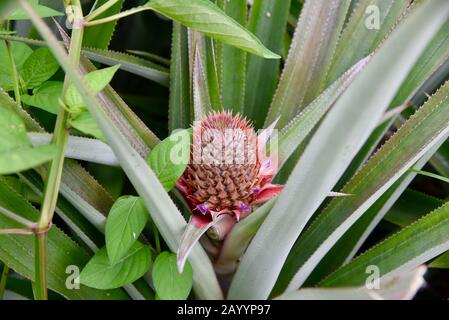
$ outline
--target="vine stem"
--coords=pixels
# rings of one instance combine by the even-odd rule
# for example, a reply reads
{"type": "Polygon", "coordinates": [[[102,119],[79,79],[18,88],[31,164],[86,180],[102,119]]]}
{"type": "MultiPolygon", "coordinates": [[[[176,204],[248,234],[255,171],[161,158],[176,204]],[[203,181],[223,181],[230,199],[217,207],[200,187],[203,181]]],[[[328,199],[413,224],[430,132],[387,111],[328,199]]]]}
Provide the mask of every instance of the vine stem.
{"type": "Polygon", "coordinates": [[[11,72],[13,83],[14,94],[16,102],[20,107],[21,105],[21,97],[19,83],[19,79],[17,70],[15,62],[12,51],[11,45],[9,41],[5,41],[5,43],[9,58],[11,67],[11,72]]]}
{"type": "Polygon", "coordinates": [[[105,12],[110,8],[116,4],[119,0],[109,0],[101,6],[96,9],[85,17],[85,21],[90,21],[94,19],[105,12]]]}
{"type": "Polygon", "coordinates": [[[148,6],[144,5],[142,6],[136,7],[122,12],[108,17],[96,20],[90,21],[85,22],[85,26],[89,27],[98,25],[114,21],[134,14],[148,10],[152,10],[152,8],[148,6]]]}
{"type": "MultiPolygon", "coordinates": [[[[61,107],[58,112],[52,143],[56,145],[57,151],[55,156],[50,165],[45,181],[44,192],[44,196],[41,208],[41,214],[35,234],[35,298],[38,300],[44,300],[48,299],[47,284],[47,235],[50,228],[58,197],[64,161],[65,150],[69,135],[70,122],[70,115],[65,109],[61,107]]],[[[73,25],[72,36],[69,51],[69,58],[74,65],[79,65],[84,30],[83,25],[83,15],[80,0],[71,0],[64,3],[71,6],[73,17],[73,25]]],[[[26,1],[22,0],[20,2],[25,11],[30,12],[34,11],[26,1]]],[[[69,85],[69,79],[66,75],[64,82],[63,98],[69,85]]]]}

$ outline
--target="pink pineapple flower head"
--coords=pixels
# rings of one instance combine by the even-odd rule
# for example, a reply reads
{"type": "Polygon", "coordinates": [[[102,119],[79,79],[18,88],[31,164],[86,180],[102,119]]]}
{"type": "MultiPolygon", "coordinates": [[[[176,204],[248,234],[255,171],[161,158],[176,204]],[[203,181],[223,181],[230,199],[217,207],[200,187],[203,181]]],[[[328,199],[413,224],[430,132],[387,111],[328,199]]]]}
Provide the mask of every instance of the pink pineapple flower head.
{"type": "Polygon", "coordinates": [[[271,184],[272,180],[277,171],[277,162],[275,158],[265,156],[265,146],[273,130],[275,123],[266,129],[258,136],[249,121],[239,115],[234,115],[230,112],[214,112],[197,122],[193,126],[193,140],[190,161],[184,174],[177,182],[177,186],[192,210],[192,216],[178,250],[178,269],[182,270],[186,259],[193,246],[206,231],[210,228],[209,236],[217,240],[223,240],[236,223],[250,214],[254,206],[269,200],[280,192],[283,186],[271,184]]]}

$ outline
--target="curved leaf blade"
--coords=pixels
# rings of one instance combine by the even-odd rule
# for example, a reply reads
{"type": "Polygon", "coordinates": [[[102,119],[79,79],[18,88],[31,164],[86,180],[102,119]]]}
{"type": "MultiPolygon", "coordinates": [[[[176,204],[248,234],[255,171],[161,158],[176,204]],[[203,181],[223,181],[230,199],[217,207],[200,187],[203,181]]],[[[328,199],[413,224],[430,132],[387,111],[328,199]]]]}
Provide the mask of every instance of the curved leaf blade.
{"type": "Polygon", "coordinates": [[[190,28],[196,30],[225,43],[257,55],[270,59],[277,59],[280,57],[269,50],[262,44],[258,38],[244,28],[233,19],[228,16],[214,4],[207,0],[192,0],[188,1],[178,0],[151,0],[144,6],[146,6],[166,16],[181,23],[190,28]]]}

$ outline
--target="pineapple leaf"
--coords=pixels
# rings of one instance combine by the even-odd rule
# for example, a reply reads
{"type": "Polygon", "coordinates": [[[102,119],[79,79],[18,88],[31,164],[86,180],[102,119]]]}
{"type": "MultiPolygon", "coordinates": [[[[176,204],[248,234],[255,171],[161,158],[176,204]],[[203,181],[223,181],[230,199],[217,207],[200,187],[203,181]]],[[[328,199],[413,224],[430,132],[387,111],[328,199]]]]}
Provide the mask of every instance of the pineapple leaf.
{"type": "MultiPolygon", "coordinates": [[[[221,94],[223,106],[226,109],[243,114],[244,109],[244,105],[246,65],[247,53],[237,48],[225,44],[221,44],[221,61],[219,61],[221,73],[220,80],[221,78],[221,94]]],[[[235,0],[233,1],[222,1],[222,8],[225,13],[242,25],[246,25],[247,7],[247,0],[235,0]]]]}
{"type": "Polygon", "coordinates": [[[187,29],[177,22],[173,22],[172,49],[170,72],[170,85],[169,108],[169,133],[175,129],[185,129],[189,127],[193,120],[192,113],[190,88],[189,65],[188,34],[187,29]]]}
{"type": "Polygon", "coordinates": [[[446,204],[372,248],[332,274],[320,283],[320,286],[327,287],[334,287],[344,285],[354,286],[366,284],[367,267],[373,265],[377,267],[381,277],[388,275],[396,275],[414,268],[428,261],[449,249],[449,203],[446,204]]]}
{"type": "MultiPolygon", "coordinates": [[[[421,167],[415,164],[419,159],[422,165],[425,164],[435,150],[449,135],[449,128],[446,124],[449,120],[448,112],[449,104],[449,82],[405,124],[367,163],[350,181],[342,190],[342,192],[354,194],[351,198],[342,198],[334,199],[307,231],[303,235],[292,251],[291,258],[286,262],[285,272],[296,273],[290,288],[299,287],[309,274],[311,269],[335,243],[354,222],[362,216],[365,212],[381,195],[387,199],[392,195],[383,194],[403,175],[407,174],[407,170],[412,166],[421,167]],[[328,231],[321,230],[324,226],[328,231]],[[424,160],[420,160],[424,155],[424,160]]],[[[409,176],[403,184],[402,188],[397,186],[388,192],[400,190],[398,196],[411,180],[409,176]]],[[[360,244],[360,235],[356,237],[352,234],[353,242],[360,244]]],[[[379,210],[374,210],[375,215],[379,210]]],[[[348,248],[352,247],[348,244],[348,248]]],[[[352,248],[352,252],[356,251],[352,248]]]]}
{"type": "MultiPolygon", "coordinates": [[[[289,179],[277,202],[249,246],[233,279],[229,293],[229,297],[234,299],[257,298],[263,299],[268,297],[273,287],[292,246],[310,218],[326,197],[378,123],[401,84],[427,45],[449,16],[449,3],[443,1],[427,2],[412,14],[386,41],[382,47],[373,57],[370,62],[339,99],[324,119],[314,134],[289,179]],[[424,18],[430,15],[434,17],[431,22],[424,18]],[[378,84],[376,90],[372,90],[372,83],[378,84]],[[322,150],[326,150],[326,154],[332,156],[323,156],[322,150]],[[420,39],[419,46],[415,39],[420,39]],[[395,56],[401,59],[391,59],[395,56]],[[362,110],[359,105],[365,106],[362,110]],[[266,251],[271,253],[268,257],[266,251]]],[[[305,278],[291,283],[293,290],[297,289],[305,278]]],[[[339,198],[350,199],[351,197],[339,198]]]]}
{"type": "Polygon", "coordinates": [[[278,127],[281,128],[318,96],[323,87],[322,83],[325,78],[327,69],[335,49],[340,32],[343,26],[350,1],[346,0],[333,0],[331,1],[310,1],[306,2],[301,14],[285,66],[265,122],[265,126],[272,122],[279,117],[278,127]]]}
{"type": "MultiPolygon", "coordinates": [[[[279,76],[280,60],[268,60],[252,55],[247,55],[247,67],[245,83],[245,93],[244,114],[254,121],[255,128],[260,128],[262,127],[275,91],[279,76]]],[[[254,0],[251,9],[248,25],[248,29],[261,39],[262,42],[266,44],[269,49],[276,53],[281,54],[283,36],[272,37],[273,34],[280,35],[286,32],[287,19],[290,5],[290,1],[266,0],[254,0]]]]}

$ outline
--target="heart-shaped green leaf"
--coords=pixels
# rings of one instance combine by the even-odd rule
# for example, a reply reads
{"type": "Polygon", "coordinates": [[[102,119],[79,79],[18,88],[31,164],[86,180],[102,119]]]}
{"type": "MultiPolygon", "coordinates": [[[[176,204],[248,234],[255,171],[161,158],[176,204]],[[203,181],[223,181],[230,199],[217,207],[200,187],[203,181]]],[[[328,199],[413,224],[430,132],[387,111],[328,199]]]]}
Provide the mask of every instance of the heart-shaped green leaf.
{"type": "Polygon", "coordinates": [[[187,298],[192,288],[192,275],[193,277],[192,269],[189,263],[187,262],[181,275],[178,271],[175,254],[168,252],[163,252],[157,256],[152,272],[152,278],[158,297],[163,300],[181,300],[187,298]]]}
{"type": "Polygon", "coordinates": [[[58,81],[47,81],[37,88],[33,90],[33,95],[23,95],[22,100],[25,104],[42,109],[53,114],[57,114],[58,110],[60,106],[59,98],[61,97],[63,89],[63,83],[58,81]]]}
{"type": "Polygon", "coordinates": [[[95,256],[89,261],[80,274],[80,282],[85,285],[90,287],[104,290],[109,289],[118,288],[131,283],[138,279],[147,271],[150,266],[151,260],[151,252],[148,246],[144,245],[137,241],[122,259],[112,264],[109,260],[106,248],[103,248],[95,254],[95,256]]]}
{"type": "Polygon", "coordinates": [[[59,68],[59,64],[58,63],[51,53],[49,49],[45,48],[40,48],[33,52],[24,63],[22,72],[21,73],[22,79],[23,77],[25,87],[29,89],[34,88],[39,86],[53,76],[59,68]]]}
{"type": "Polygon", "coordinates": [[[148,219],[148,213],[143,203],[139,197],[131,196],[123,196],[116,201],[109,213],[106,224],[106,244],[108,256],[111,264],[117,263],[128,251],[135,242],[142,231],[148,219]]]}
{"type": "Polygon", "coordinates": [[[26,129],[20,118],[14,113],[6,109],[0,108],[0,131],[0,174],[3,175],[10,174],[30,169],[46,162],[52,159],[56,152],[56,145],[46,145],[35,148],[32,147],[32,145],[27,136],[26,129]]]}
{"type": "MultiPolygon", "coordinates": [[[[120,65],[116,65],[111,67],[110,67],[99,70],[94,71],[84,76],[84,80],[94,94],[98,93],[106,87],[112,79],[117,70],[120,68],[120,65]]],[[[76,113],[79,112],[86,111],[87,109],[84,102],[82,97],[73,85],[70,85],[67,90],[65,97],[65,102],[72,112],[76,113]]]]}
{"type": "MultiPolygon", "coordinates": [[[[43,18],[50,17],[58,16],[62,16],[64,14],[51,8],[41,5],[40,5],[38,0],[28,0],[28,1],[39,16],[43,18]]],[[[8,14],[7,19],[8,20],[25,20],[29,19],[29,18],[25,11],[20,8],[16,8],[18,9],[14,10],[8,14]]]]}
{"type": "Polygon", "coordinates": [[[103,141],[105,141],[103,134],[95,121],[88,111],[84,111],[74,116],[74,117],[71,121],[71,126],[80,131],[86,134],[90,135],[99,139],[103,141]]]}
{"type": "MultiPolygon", "coordinates": [[[[11,74],[12,72],[10,61],[5,41],[0,41],[0,87],[8,91],[13,89],[13,83],[11,74]]],[[[32,49],[28,45],[21,43],[13,42],[15,43],[11,43],[11,47],[12,53],[16,67],[16,69],[20,71],[28,57],[33,53],[32,49]]]]}
{"type": "Polygon", "coordinates": [[[147,161],[151,168],[155,173],[164,187],[166,191],[170,191],[175,186],[176,182],[184,172],[189,161],[190,157],[190,134],[189,130],[180,130],[170,136],[162,141],[153,149],[148,158],[147,161]]]}

